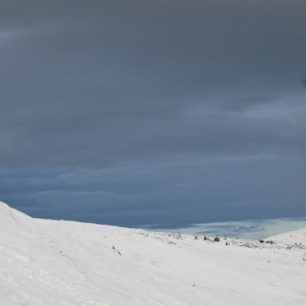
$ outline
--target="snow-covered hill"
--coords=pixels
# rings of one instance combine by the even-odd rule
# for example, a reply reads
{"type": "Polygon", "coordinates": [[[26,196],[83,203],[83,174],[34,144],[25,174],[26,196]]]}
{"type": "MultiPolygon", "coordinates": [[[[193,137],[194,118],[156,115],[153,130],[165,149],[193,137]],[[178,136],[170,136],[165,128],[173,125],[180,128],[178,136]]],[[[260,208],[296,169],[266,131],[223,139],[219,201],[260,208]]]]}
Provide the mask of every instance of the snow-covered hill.
{"type": "Polygon", "coordinates": [[[298,244],[306,246],[306,228],[303,229],[294,231],[293,231],[278,235],[272,237],[267,239],[272,239],[277,242],[285,243],[290,244],[298,244]]]}
{"type": "Polygon", "coordinates": [[[141,230],[74,222],[34,219],[15,210],[0,202],[0,306],[27,305],[31,306],[56,305],[114,305],[118,306],[173,305],[214,305],[244,305],[306,305],[306,259],[305,230],[299,231],[287,239],[287,234],[277,236],[277,243],[221,238],[217,241],[210,237],[149,232],[141,230]],[[296,245],[295,237],[299,237],[296,245]]]}

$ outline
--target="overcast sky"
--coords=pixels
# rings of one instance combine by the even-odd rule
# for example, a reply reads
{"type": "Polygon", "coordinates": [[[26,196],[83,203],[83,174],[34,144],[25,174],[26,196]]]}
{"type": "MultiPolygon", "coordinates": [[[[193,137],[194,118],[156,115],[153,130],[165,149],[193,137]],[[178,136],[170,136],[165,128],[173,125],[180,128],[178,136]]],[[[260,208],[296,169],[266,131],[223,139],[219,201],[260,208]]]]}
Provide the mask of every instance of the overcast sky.
{"type": "Polygon", "coordinates": [[[29,0],[1,0],[0,5],[0,104],[0,199],[33,216],[70,219],[118,225],[164,227],[186,227],[194,223],[247,219],[306,216],[306,87],[302,80],[306,77],[306,2],[302,0],[130,0],[83,1],[29,0]]]}

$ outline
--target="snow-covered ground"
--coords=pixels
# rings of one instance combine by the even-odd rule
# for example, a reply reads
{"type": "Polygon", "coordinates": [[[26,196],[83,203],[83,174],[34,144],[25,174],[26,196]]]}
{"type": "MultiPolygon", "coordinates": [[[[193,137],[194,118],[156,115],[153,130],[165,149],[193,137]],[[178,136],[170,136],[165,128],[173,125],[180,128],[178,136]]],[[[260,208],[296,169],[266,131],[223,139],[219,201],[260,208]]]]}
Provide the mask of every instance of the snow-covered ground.
{"type": "Polygon", "coordinates": [[[284,243],[287,244],[291,245],[293,244],[297,245],[306,246],[306,228],[303,229],[294,231],[293,231],[271,237],[266,239],[272,239],[276,242],[284,243]]]}
{"type": "Polygon", "coordinates": [[[220,241],[213,241],[212,237],[149,232],[148,231],[74,222],[34,219],[15,210],[0,202],[0,306],[71,305],[118,305],[122,306],[169,305],[214,305],[238,306],[243,305],[306,305],[306,229],[269,238],[263,243],[258,241],[227,238],[220,237],[220,241]]]}

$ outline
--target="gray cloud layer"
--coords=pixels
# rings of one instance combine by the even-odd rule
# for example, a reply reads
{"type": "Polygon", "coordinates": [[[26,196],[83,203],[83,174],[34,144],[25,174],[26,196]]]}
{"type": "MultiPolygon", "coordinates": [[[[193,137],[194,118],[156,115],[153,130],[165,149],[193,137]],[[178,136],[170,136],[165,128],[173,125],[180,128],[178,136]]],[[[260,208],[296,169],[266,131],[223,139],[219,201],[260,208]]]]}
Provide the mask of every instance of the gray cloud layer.
{"type": "Polygon", "coordinates": [[[30,213],[39,215],[78,218],[99,222],[110,222],[119,224],[162,223],[194,223],[195,218],[220,219],[258,216],[267,213],[268,217],[305,214],[305,193],[301,185],[306,173],[305,168],[306,92],[302,82],[306,72],[306,5],[304,1],[200,1],[194,0],[188,1],[31,1],[2,1],[0,5],[0,71],[1,89],[0,138],[1,196],[30,213]],[[69,172],[69,181],[62,179],[69,172]]]}

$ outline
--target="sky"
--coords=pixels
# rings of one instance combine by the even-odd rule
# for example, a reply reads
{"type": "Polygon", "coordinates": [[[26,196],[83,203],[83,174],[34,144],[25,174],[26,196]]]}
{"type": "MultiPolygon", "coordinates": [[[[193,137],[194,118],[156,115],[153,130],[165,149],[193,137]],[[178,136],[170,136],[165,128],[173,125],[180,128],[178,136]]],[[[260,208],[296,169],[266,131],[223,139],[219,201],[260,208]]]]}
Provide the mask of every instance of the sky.
{"type": "Polygon", "coordinates": [[[31,216],[49,218],[66,219],[134,227],[171,228],[186,228],[198,223],[258,219],[306,217],[306,136],[306,2],[302,0],[184,0],[107,0],[103,1],[31,0],[1,0],[0,5],[0,107],[0,199],[31,216]]]}

